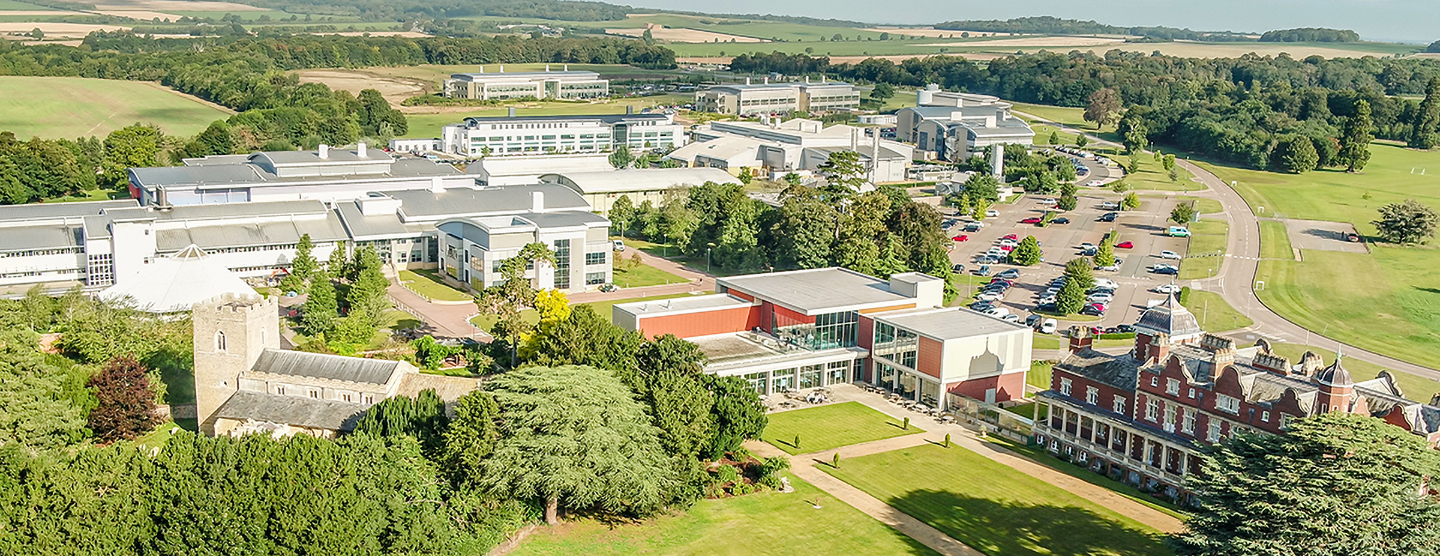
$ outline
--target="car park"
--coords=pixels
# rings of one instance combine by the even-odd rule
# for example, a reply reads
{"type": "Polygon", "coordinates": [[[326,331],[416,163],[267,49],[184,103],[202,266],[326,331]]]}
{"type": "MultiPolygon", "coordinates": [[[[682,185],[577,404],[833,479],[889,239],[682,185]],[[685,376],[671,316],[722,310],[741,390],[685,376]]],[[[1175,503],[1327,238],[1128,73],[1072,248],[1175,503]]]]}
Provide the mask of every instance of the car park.
{"type": "Polygon", "coordinates": [[[996,243],[999,245],[1003,245],[1014,246],[1019,245],[1017,241],[1013,239],[1005,239],[1003,238],[996,243]]]}
{"type": "Polygon", "coordinates": [[[1001,240],[1018,240],[1018,236],[1019,235],[1011,233],[1013,234],[1008,234],[1002,237],[1001,240]]]}
{"type": "Polygon", "coordinates": [[[964,242],[969,240],[968,235],[961,234],[961,235],[952,236],[952,240],[958,242],[964,242]]]}
{"type": "Polygon", "coordinates": [[[1040,333],[1051,334],[1055,333],[1058,328],[1058,320],[1051,318],[1045,318],[1042,322],[1039,329],[1040,333]]]}
{"type": "Polygon", "coordinates": [[[1120,268],[1120,262],[1117,258],[1116,264],[1100,266],[1098,264],[1095,269],[1097,270],[1109,272],[1118,272],[1120,268]]]}
{"type": "Polygon", "coordinates": [[[1009,269],[997,274],[997,277],[1011,280],[1018,279],[1021,273],[1018,269],[1009,269]]]}
{"type": "Polygon", "coordinates": [[[982,293],[978,295],[976,299],[983,301],[987,301],[994,302],[1003,299],[1003,294],[999,292],[988,291],[982,293]]]}
{"type": "Polygon", "coordinates": [[[984,224],[977,222],[972,222],[966,224],[961,231],[973,233],[981,230],[984,224]]]}
{"type": "Polygon", "coordinates": [[[991,271],[990,267],[987,265],[983,265],[973,271],[973,274],[980,276],[988,276],[991,271]]]}
{"type": "Polygon", "coordinates": [[[1006,315],[1010,314],[1009,310],[1002,307],[993,307],[985,313],[998,317],[1002,317],[1006,315]]]}
{"type": "Polygon", "coordinates": [[[1042,317],[1036,314],[1031,314],[1024,321],[1025,325],[1032,327],[1035,327],[1041,323],[1042,317]]]}
{"type": "Polygon", "coordinates": [[[1058,301],[1057,296],[1053,294],[1048,294],[1050,295],[1045,295],[1037,300],[1037,303],[1041,305],[1052,304],[1058,301]]]}
{"type": "Polygon", "coordinates": [[[1094,281],[1095,286],[1103,288],[1114,289],[1118,289],[1118,284],[1114,281],[1110,279],[1106,278],[1096,278],[1094,281]]]}
{"type": "Polygon", "coordinates": [[[1002,245],[998,248],[1008,254],[1013,251],[1017,247],[1014,245],[1002,245]]]}
{"type": "Polygon", "coordinates": [[[983,312],[987,311],[993,308],[993,304],[989,302],[978,301],[968,306],[973,310],[983,312]]]}
{"type": "Polygon", "coordinates": [[[1039,200],[1039,204],[1046,206],[1053,206],[1058,204],[1058,201],[1054,198],[1043,198],[1039,200]]]}
{"type": "Polygon", "coordinates": [[[1011,313],[1003,315],[999,318],[1008,322],[1018,322],[1020,319],[1019,315],[1011,313]]]}
{"type": "Polygon", "coordinates": [[[1152,273],[1171,275],[1178,275],[1178,267],[1172,265],[1162,264],[1152,265],[1150,269],[1152,273]]]}
{"type": "Polygon", "coordinates": [[[1157,256],[1163,259],[1169,259],[1178,260],[1182,258],[1181,255],[1173,251],[1167,250],[1162,250],[1157,256]]]}
{"type": "Polygon", "coordinates": [[[1097,293],[1087,297],[1087,301],[1094,303],[1108,303],[1114,300],[1114,296],[1110,293],[1097,293]]]}
{"type": "Polygon", "coordinates": [[[1174,284],[1164,284],[1154,288],[1154,292],[1169,294],[1175,293],[1179,293],[1182,288],[1174,284]]]}
{"type": "Polygon", "coordinates": [[[993,209],[989,209],[985,211],[985,217],[998,217],[999,213],[998,210],[993,209]]]}
{"type": "Polygon", "coordinates": [[[1129,241],[1124,241],[1116,244],[1115,247],[1122,249],[1132,249],[1134,246],[1133,242],[1129,241]]]}
{"type": "Polygon", "coordinates": [[[1096,245],[1088,242],[1084,242],[1079,245],[1078,248],[1083,251],[1088,250],[1096,249],[1096,245]]]}
{"type": "Polygon", "coordinates": [[[1080,314],[1088,316],[1092,316],[1103,317],[1105,312],[1104,309],[1098,308],[1098,305],[1087,305],[1081,309],[1080,314]]]}
{"type": "Polygon", "coordinates": [[[1063,217],[1055,218],[1051,221],[1051,225],[1067,225],[1071,223],[1070,219],[1063,217]]]}

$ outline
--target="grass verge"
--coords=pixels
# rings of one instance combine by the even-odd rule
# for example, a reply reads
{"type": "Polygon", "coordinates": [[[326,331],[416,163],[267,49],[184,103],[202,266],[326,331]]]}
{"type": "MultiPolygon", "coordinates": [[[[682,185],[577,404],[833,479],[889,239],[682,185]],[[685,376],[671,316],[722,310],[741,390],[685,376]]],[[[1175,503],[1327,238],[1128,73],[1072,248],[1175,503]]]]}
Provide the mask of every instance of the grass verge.
{"type": "Polygon", "coordinates": [[[1182,290],[1181,303],[1192,312],[1199,322],[1201,329],[1212,332],[1221,332],[1249,327],[1253,324],[1253,320],[1242,314],[1229,305],[1220,294],[1214,292],[1195,290],[1187,287],[1182,290]]]}
{"type": "Polygon", "coordinates": [[[637,267],[628,270],[614,269],[612,283],[623,288],[630,288],[681,283],[687,282],[687,280],[679,276],[651,266],[643,264],[637,267]]]}
{"type": "Polygon", "coordinates": [[[1224,220],[1212,219],[1191,223],[1188,227],[1192,235],[1189,241],[1186,257],[1181,261],[1178,280],[1204,279],[1218,274],[1224,259],[1223,254],[1227,246],[1228,236],[1228,222],[1224,220]]]}
{"type": "Polygon", "coordinates": [[[1286,227],[1282,222],[1270,220],[1259,221],[1261,237],[1261,257],[1267,259],[1294,260],[1294,255],[1286,227]]]}
{"type": "MultiPolygon", "coordinates": [[[[1022,455],[1036,462],[1092,484],[1106,488],[1134,501],[1181,520],[1187,519],[1189,515],[1181,509],[1165,501],[1158,499],[1139,489],[1123,482],[1113,480],[1057,458],[1038,446],[1032,446],[1015,442],[1005,438],[996,436],[989,436],[985,440],[1022,455]]],[[[1042,412],[1042,417],[1047,413],[1042,412]]]]}
{"type": "Polygon", "coordinates": [[[399,270],[399,280],[408,285],[411,289],[428,298],[440,301],[469,301],[474,298],[469,293],[453,287],[443,282],[443,281],[435,270],[423,269],[419,270],[399,270]]]}

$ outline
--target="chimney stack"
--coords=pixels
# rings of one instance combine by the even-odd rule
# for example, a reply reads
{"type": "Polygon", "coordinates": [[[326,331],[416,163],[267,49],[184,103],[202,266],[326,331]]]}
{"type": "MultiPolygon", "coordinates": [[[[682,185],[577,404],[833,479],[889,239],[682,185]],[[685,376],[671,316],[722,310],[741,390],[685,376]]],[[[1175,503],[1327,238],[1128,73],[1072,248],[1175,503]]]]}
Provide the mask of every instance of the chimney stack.
{"type": "Polygon", "coordinates": [[[365,142],[362,141],[357,143],[357,148],[356,153],[359,158],[367,158],[367,147],[365,142]]]}
{"type": "Polygon", "coordinates": [[[564,64],[563,68],[564,70],[564,71],[568,72],[568,64],[564,64]]]}
{"type": "Polygon", "coordinates": [[[544,203],[544,191],[534,191],[532,194],[532,208],[531,212],[538,213],[543,213],[545,208],[544,203]]]}
{"type": "Polygon", "coordinates": [[[323,143],[318,146],[318,157],[321,159],[328,159],[329,146],[323,143]]]}
{"type": "Polygon", "coordinates": [[[546,64],[545,67],[545,72],[547,72],[547,74],[550,70],[550,64],[546,64]]]}
{"type": "Polygon", "coordinates": [[[158,186],[156,189],[156,201],[157,209],[163,211],[167,211],[171,209],[171,206],[168,201],[168,194],[164,186],[158,186]]]}
{"type": "Polygon", "coordinates": [[[1069,344],[1068,348],[1070,353],[1076,353],[1092,347],[1093,339],[1088,329],[1078,326],[1071,326],[1069,333],[1069,344]]]}
{"type": "Polygon", "coordinates": [[[512,118],[516,117],[516,107],[512,106],[508,108],[508,117],[512,118]]]}
{"type": "Polygon", "coordinates": [[[766,77],[763,78],[763,83],[766,85],[770,84],[769,83],[769,79],[767,75],[766,77]]]}

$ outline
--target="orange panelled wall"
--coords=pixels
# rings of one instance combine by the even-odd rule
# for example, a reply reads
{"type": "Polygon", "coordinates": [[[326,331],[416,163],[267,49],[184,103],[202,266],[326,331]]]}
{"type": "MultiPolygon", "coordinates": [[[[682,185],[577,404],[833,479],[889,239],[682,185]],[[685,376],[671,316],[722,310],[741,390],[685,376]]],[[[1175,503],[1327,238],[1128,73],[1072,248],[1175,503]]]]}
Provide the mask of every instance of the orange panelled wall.
{"type": "Polygon", "coordinates": [[[949,384],[946,389],[950,392],[980,400],[984,400],[986,391],[992,388],[996,389],[996,401],[1005,401],[1024,398],[1026,372],[1016,372],[996,376],[949,384]]]}
{"type": "Polygon", "coordinates": [[[757,305],[719,310],[675,315],[666,315],[643,318],[638,321],[638,326],[649,338],[671,333],[680,338],[687,338],[717,334],[745,331],[760,325],[760,309],[757,305]]]}
{"type": "Polygon", "coordinates": [[[943,343],[921,335],[919,339],[916,370],[938,379],[942,377],[943,343]]]}
{"type": "Polygon", "coordinates": [[[915,304],[911,303],[911,304],[898,305],[894,306],[864,309],[857,311],[861,314],[871,314],[885,312],[911,309],[915,309],[915,304]]]}
{"type": "Polygon", "coordinates": [[[811,316],[807,316],[803,314],[779,305],[767,302],[766,305],[773,307],[773,311],[782,317],[786,318],[795,323],[815,323],[815,317],[811,316]]]}

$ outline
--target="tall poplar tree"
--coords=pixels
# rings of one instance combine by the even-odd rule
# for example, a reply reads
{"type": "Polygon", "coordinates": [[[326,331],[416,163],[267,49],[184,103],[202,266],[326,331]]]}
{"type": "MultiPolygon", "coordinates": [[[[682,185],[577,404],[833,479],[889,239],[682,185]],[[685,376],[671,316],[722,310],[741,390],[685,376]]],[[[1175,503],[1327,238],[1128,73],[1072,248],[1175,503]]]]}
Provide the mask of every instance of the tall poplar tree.
{"type": "Polygon", "coordinates": [[[1364,100],[1358,100],[1355,105],[1355,113],[1346,120],[1340,140],[1340,150],[1335,160],[1346,167],[1348,172],[1357,172],[1363,169],[1370,157],[1369,145],[1373,138],[1373,125],[1371,117],[1371,109],[1369,103],[1364,100]]]}

